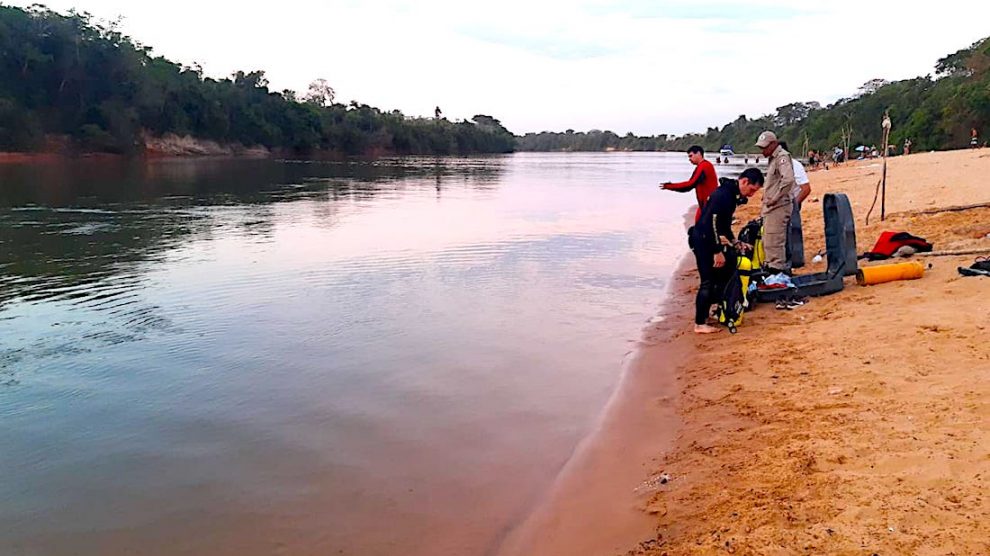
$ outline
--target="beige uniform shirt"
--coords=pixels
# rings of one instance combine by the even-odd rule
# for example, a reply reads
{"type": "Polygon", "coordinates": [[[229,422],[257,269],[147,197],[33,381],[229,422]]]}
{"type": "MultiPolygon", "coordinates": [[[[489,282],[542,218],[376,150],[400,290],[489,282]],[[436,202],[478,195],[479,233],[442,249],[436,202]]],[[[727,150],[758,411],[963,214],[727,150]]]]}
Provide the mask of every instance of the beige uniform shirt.
{"type": "Polygon", "coordinates": [[[792,209],[791,193],[796,184],[791,155],[779,145],[769,157],[764,187],[762,211],[763,215],[786,206],[788,211],[792,209]]]}

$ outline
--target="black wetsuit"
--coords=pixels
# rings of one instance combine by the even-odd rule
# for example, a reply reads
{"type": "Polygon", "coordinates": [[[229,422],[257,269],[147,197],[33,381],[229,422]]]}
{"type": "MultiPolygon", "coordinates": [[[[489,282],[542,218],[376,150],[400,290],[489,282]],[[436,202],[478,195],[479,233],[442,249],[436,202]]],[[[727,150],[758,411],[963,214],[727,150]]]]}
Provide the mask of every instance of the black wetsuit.
{"type": "Polygon", "coordinates": [[[704,207],[698,221],[692,230],[691,243],[696,260],[701,281],[696,300],[696,324],[706,324],[711,305],[719,301],[721,294],[736,267],[735,250],[730,247],[724,247],[719,240],[719,235],[731,241],[735,239],[731,227],[733,217],[740,194],[738,181],[721,178],[719,187],[712,193],[704,207]],[[716,253],[723,253],[727,261],[721,268],[714,268],[714,257],[716,253]]]}

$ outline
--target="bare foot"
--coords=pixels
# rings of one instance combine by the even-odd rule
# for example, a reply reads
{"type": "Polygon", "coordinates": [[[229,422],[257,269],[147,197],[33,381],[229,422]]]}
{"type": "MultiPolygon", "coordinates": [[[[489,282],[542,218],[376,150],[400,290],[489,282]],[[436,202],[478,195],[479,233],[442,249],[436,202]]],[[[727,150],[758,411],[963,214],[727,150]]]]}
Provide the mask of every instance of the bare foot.
{"type": "Polygon", "coordinates": [[[708,334],[715,333],[719,332],[719,328],[718,328],[705,324],[701,325],[695,325],[694,332],[698,334],[708,334]]]}

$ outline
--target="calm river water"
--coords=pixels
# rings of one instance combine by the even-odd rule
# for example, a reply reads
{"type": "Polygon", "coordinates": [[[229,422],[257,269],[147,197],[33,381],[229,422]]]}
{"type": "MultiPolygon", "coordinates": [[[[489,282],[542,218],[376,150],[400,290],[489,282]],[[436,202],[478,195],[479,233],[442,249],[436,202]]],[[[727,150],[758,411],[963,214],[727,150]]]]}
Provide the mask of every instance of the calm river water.
{"type": "Polygon", "coordinates": [[[229,161],[82,162],[65,165],[6,165],[0,172],[0,553],[24,555],[183,554],[484,554],[527,513],[595,422],[620,376],[622,364],[662,299],[667,279],[686,249],[682,227],[693,196],[658,191],[661,179],[686,179],[691,169],[684,154],[530,154],[477,158],[419,158],[347,163],[229,161]]]}

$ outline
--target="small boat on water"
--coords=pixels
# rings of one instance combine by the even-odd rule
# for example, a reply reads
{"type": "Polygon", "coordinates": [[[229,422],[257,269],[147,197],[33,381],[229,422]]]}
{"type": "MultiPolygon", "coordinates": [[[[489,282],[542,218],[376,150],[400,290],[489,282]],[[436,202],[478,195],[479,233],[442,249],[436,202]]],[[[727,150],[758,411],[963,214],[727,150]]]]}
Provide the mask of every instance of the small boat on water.
{"type": "Polygon", "coordinates": [[[734,156],[735,154],[731,145],[726,144],[721,147],[720,151],[720,155],[728,157],[730,156],[734,156]]]}

